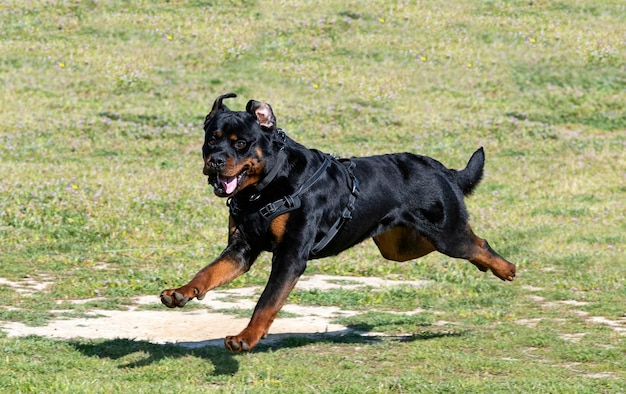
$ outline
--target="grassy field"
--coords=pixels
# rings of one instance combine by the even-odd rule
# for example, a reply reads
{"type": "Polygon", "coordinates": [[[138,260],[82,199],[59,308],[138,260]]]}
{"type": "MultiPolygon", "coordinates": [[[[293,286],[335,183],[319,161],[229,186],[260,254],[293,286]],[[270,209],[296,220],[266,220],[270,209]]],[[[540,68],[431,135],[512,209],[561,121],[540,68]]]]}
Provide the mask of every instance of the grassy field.
{"type": "MultiPolygon", "coordinates": [[[[429,280],[434,284],[422,289],[404,288],[373,294],[364,291],[294,291],[289,303],[348,306],[364,312],[341,323],[392,335],[373,343],[351,335],[311,341],[296,338],[244,355],[231,355],[221,348],[186,349],[124,340],[54,340],[35,337],[13,338],[0,331],[0,392],[311,392],[366,393],[413,392],[626,393],[626,6],[622,0],[299,1],[2,0],[0,6],[0,279],[48,281],[53,285],[26,295],[0,284],[0,321],[45,325],[55,308],[88,312],[90,304],[77,308],[69,300],[104,297],[98,308],[124,308],[131,296],[153,294],[183,283],[221,251],[226,241],[227,208],[213,194],[201,172],[202,122],[216,95],[232,91],[240,95],[228,105],[240,110],[250,98],[271,103],[281,128],[303,144],[346,157],[405,150],[433,156],[452,168],[462,168],[476,147],[486,147],[486,178],[467,203],[475,231],[518,267],[517,281],[506,284],[466,263],[436,253],[411,263],[384,261],[370,241],[336,257],[310,263],[307,273],[429,280]],[[390,312],[425,309],[424,315],[402,320],[390,312]],[[406,340],[393,339],[398,334],[413,334],[406,340]],[[434,321],[450,322],[443,331],[434,321]]],[[[263,255],[250,272],[228,286],[263,285],[269,272],[269,255],[263,255]]]]}

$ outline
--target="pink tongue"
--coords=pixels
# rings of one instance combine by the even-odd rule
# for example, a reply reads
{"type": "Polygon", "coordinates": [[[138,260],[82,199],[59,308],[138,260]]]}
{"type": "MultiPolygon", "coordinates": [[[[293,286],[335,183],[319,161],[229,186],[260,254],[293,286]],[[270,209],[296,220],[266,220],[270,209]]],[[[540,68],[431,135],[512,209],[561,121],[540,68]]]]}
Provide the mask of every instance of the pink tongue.
{"type": "Polygon", "coordinates": [[[228,194],[232,194],[235,190],[237,186],[237,177],[234,177],[230,178],[222,178],[221,180],[225,188],[225,192],[228,194]]]}

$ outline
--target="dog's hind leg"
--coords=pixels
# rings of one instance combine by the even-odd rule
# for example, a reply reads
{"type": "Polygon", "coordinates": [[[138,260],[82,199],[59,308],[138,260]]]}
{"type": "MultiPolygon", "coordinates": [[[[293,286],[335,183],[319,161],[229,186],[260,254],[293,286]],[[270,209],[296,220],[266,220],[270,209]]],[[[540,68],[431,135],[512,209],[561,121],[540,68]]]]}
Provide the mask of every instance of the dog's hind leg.
{"type": "Polygon", "coordinates": [[[474,235],[473,241],[474,243],[470,256],[469,261],[480,269],[485,267],[491,270],[494,275],[503,280],[512,281],[516,274],[516,269],[515,265],[506,260],[493,250],[485,239],[482,239],[474,235]]]}
{"type": "Polygon", "coordinates": [[[446,242],[442,245],[436,245],[437,250],[449,256],[468,260],[480,270],[484,272],[488,269],[496,276],[500,279],[510,281],[514,280],[516,269],[515,265],[505,259],[492,249],[486,240],[475,235],[468,223],[465,228],[458,233],[446,242]]]}
{"type": "Polygon", "coordinates": [[[483,272],[489,270],[500,279],[512,281],[515,276],[515,265],[509,262],[496,253],[489,245],[487,241],[476,236],[468,224],[464,231],[451,237],[440,236],[436,246],[415,229],[398,226],[373,237],[374,241],[384,258],[396,261],[405,261],[418,258],[436,250],[451,257],[466,259],[483,272]]]}

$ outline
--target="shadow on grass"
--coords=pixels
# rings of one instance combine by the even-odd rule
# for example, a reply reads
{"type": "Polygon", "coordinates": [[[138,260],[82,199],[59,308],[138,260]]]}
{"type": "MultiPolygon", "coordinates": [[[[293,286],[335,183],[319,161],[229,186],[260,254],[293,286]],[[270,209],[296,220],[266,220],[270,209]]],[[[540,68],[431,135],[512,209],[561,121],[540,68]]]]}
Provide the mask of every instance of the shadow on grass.
{"type": "MultiPolygon", "coordinates": [[[[68,343],[86,356],[114,360],[118,360],[134,353],[142,353],[148,355],[140,360],[121,365],[118,368],[139,368],[169,358],[197,357],[211,362],[215,367],[214,375],[232,375],[238,372],[239,368],[238,354],[230,353],[220,345],[221,340],[216,340],[178,344],[156,344],[145,341],[138,341],[127,339],[114,339],[95,342],[73,341],[68,343]]],[[[446,337],[458,337],[464,335],[464,332],[438,331],[425,331],[418,333],[403,335],[381,335],[364,332],[364,326],[358,325],[359,332],[349,328],[342,331],[318,334],[272,334],[260,342],[251,353],[259,353],[307,346],[313,344],[359,344],[363,345],[379,343],[386,341],[408,342],[446,337]]]]}
{"type": "Polygon", "coordinates": [[[138,341],[127,339],[114,339],[95,342],[71,341],[69,344],[86,356],[91,357],[97,357],[103,359],[118,360],[134,353],[145,353],[147,356],[139,360],[118,366],[121,368],[137,368],[149,365],[167,358],[197,357],[211,362],[215,368],[214,375],[231,375],[237,372],[239,368],[239,363],[233,355],[224,349],[213,346],[208,346],[192,349],[185,347],[172,344],[156,344],[145,341],[138,341]]]}
{"type": "Polygon", "coordinates": [[[268,335],[268,343],[260,342],[254,350],[256,352],[264,352],[272,350],[284,349],[301,347],[313,344],[358,344],[362,345],[375,344],[385,342],[410,342],[449,337],[460,337],[464,335],[465,331],[436,330],[435,327],[424,325],[424,331],[409,334],[399,335],[393,335],[374,333],[367,327],[362,324],[353,325],[349,325],[347,330],[321,334],[292,334],[268,335]]]}

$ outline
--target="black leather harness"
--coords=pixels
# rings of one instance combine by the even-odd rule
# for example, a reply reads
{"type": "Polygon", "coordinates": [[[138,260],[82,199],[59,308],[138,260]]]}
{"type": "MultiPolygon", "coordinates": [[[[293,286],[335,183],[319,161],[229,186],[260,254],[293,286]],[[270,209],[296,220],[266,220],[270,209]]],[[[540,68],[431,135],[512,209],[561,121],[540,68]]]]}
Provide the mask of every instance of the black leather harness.
{"type": "MultiPolygon", "coordinates": [[[[279,215],[298,209],[301,205],[301,195],[312,187],[324,174],[334,159],[328,154],[319,153],[323,156],[323,163],[310,178],[292,193],[272,202],[266,204],[259,208],[252,210],[242,209],[233,196],[226,201],[231,215],[237,224],[244,225],[247,230],[251,230],[246,224],[256,224],[256,230],[262,234],[266,233],[270,222],[279,215]]],[[[351,182],[351,194],[345,207],[339,217],[329,229],[321,240],[315,243],[311,251],[311,255],[315,256],[327,246],[337,234],[343,225],[352,218],[352,212],[355,207],[355,203],[359,193],[359,183],[353,172],[356,163],[346,159],[337,161],[339,164],[346,165],[351,182]]],[[[259,192],[270,184],[275,177],[287,158],[282,146],[278,153],[277,162],[271,171],[255,186],[256,192],[248,199],[251,203],[260,197],[259,192]]]]}
{"type": "Polygon", "coordinates": [[[314,245],[310,253],[315,256],[327,246],[337,234],[343,225],[352,218],[352,212],[355,208],[355,203],[359,193],[359,183],[357,177],[353,174],[353,170],[356,164],[348,159],[342,161],[340,163],[348,165],[348,173],[352,183],[351,194],[347,203],[340,216],[330,228],[323,238],[314,245]]]}

